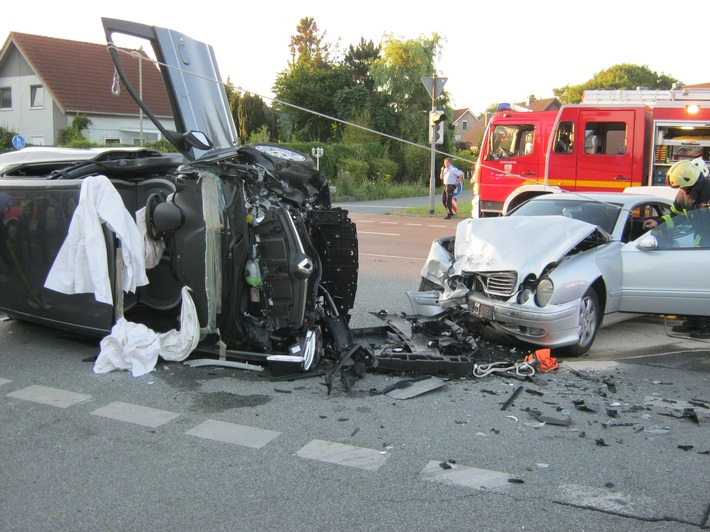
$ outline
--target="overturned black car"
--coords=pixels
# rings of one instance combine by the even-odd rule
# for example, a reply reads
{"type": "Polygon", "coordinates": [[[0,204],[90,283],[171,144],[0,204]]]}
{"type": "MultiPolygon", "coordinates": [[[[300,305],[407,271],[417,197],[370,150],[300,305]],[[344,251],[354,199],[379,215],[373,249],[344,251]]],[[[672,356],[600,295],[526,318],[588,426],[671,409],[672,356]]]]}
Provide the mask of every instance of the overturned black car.
{"type": "Polygon", "coordinates": [[[189,291],[199,324],[199,349],[242,361],[284,361],[307,372],[323,357],[338,359],[353,346],[348,321],[355,300],[358,272],[358,246],[356,229],[346,211],[332,207],[329,188],[323,174],[301,153],[271,145],[238,145],[236,131],[211,47],[171,30],[103,18],[109,49],[124,87],[179,154],[164,154],[145,148],[107,148],[88,150],[33,147],[0,156],[0,194],[4,197],[0,230],[0,311],[14,318],[99,337],[107,334],[121,317],[161,332],[178,327],[185,286],[189,291]],[[114,33],[148,40],[159,65],[173,112],[176,132],[167,130],[153,114],[126,77],[122,63],[131,55],[113,44],[114,33]],[[147,258],[154,247],[154,264],[147,258]]]}

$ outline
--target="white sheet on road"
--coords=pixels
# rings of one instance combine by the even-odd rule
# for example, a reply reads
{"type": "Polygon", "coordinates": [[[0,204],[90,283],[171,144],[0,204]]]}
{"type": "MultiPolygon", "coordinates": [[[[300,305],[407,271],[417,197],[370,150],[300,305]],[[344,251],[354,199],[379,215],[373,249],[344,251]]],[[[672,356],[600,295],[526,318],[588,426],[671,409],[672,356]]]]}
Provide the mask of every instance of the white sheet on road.
{"type": "Polygon", "coordinates": [[[118,319],[110,334],[100,342],[101,350],[94,365],[94,372],[100,374],[110,372],[117,369],[128,370],[136,377],[151,372],[157,363],[158,357],[171,361],[181,361],[187,358],[196,347],[200,338],[200,327],[195,305],[189,293],[189,288],[185,287],[182,290],[182,303],[180,321],[180,330],[172,330],[165,333],[157,333],[142,324],[128,322],[122,317],[118,319]]]}

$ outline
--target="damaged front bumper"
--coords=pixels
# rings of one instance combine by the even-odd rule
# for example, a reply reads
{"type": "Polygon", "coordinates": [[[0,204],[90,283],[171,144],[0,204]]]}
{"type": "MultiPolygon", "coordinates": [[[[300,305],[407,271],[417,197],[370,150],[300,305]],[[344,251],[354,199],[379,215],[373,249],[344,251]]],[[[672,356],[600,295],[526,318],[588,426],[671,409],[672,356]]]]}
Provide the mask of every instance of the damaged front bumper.
{"type": "Polygon", "coordinates": [[[573,344],[579,340],[579,316],[580,300],[575,300],[559,305],[551,305],[543,308],[531,306],[525,306],[515,303],[494,301],[476,293],[470,293],[468,299],[469,310],[472,316],[484,321],[499,333],[510,335],[523,342],[544,347],[556,347],[573,344]]]}

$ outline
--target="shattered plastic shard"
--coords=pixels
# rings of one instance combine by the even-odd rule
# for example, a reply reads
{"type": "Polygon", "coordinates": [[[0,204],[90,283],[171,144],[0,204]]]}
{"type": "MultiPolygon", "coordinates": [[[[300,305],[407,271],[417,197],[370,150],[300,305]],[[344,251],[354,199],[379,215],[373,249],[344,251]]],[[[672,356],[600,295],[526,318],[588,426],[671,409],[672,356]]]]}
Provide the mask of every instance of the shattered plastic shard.
{"type": "Polygon", "coordinates": [[[661,427],[648,427],[643,429],[645,430],[643,431],[654,435],[660,435],[668,433],[670,430],[669,428],[661,427]]]}

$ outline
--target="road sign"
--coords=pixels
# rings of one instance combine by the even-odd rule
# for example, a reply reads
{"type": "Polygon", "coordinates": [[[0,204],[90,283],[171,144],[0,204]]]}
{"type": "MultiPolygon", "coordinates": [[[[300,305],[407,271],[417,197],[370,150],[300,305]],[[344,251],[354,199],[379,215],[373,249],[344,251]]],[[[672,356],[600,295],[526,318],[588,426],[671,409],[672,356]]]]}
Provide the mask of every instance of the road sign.
{"type": "Polygon", "coordinates": [[[18,150],[22,149],[26,146],[25,140],[22,136],[18,135],[14,135],[16,136],[13,136],[12,141],[13,147],[18,150]]]}
{"type": "Polygon", "coordinates": [[[421,79],[427,91],[433,100],[439,97],[448,78],[442,78],[434,77],[430,78],[426,77],[422,77],[421,79]]]}

